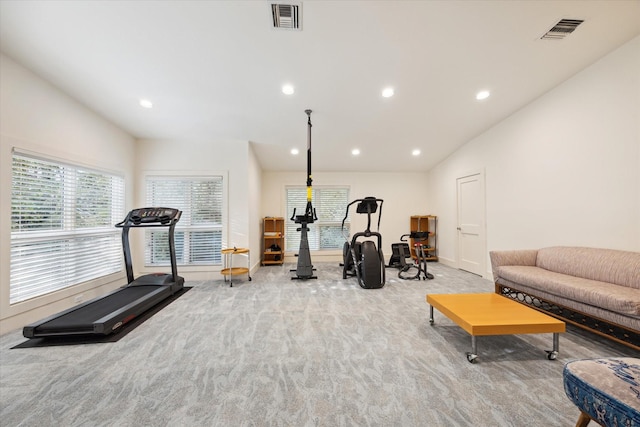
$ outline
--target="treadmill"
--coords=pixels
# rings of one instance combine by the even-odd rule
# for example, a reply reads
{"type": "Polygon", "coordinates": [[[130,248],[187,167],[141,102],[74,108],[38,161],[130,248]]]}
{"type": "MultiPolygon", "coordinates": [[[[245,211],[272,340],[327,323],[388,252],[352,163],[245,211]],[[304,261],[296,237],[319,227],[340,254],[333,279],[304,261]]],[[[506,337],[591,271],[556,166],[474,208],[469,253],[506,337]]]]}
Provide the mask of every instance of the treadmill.
{"type": "Polygon", "coordinates": [[[174,234],[175,225],[179,221],[182,211],[171,208],[151,207],[132,210],[123,221],[114,226],[122,229],[122,241],[128,284],[108,294],[93,299],[74,307],[26,326],[23,329],[23,336],[29,338],[80,335],[109,335],[130,321],[182,289],[184,285],[184,279],[177,274],[174,234]],[[155,273],[141,276],[134,280],[129,239],[129,228],[142,228],[146,227],[169,227],[168,235],[171,266],[171,274],[155,273]]]}

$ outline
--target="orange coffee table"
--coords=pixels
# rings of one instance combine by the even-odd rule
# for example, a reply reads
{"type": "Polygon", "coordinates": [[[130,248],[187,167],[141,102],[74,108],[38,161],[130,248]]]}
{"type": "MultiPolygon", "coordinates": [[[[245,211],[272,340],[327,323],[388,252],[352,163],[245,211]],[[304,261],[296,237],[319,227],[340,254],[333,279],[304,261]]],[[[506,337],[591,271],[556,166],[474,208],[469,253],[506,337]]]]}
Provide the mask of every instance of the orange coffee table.
{"type": "Polygon", "coordinates": [[[472,363],[478,358],[476,336],[521,334],[553,333],[553,350],[547,352],[547,359],[552,360],[557,358],[559,347],[559,333],[565,332],[565,323],[555,318],[529,307],[494,293],[484,293],[480,294],[431,294],[426,296],[426,300],[430,307],[430,324],[434,324],[433,311],[434,307],[472,336],[472,351],[467,353],[467,360],[472,363]]]}

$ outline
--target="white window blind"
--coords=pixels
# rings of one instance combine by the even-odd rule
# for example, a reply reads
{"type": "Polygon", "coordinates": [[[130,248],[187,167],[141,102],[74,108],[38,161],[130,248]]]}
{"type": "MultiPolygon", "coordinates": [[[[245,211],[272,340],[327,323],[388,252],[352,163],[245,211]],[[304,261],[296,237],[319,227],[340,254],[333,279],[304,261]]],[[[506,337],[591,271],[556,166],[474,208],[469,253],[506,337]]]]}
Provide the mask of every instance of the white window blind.
{"type": "MultiPolygon", "coordinates": [[[[341,225],[349,198],[349,187],[319,187],[313,189],[312,204],[316,211],[318,220],[308,226],[308,238],[310,250],[329,250],[342,249],[345,239],[345,234],[349,236],[349,217],[345,222],[344,234],[341,230],[341,225]]],[[[286,187],[286,211],[289,219],[293,213],[293,209],[296,208],[296,215],[304,215],[306,204],[306,187],[286,187]]],[[[298,251],[300,243],[300,232],[295,230],[301,225],[288,219],[285,223],[285,251],[298,251]]]]}
{"type": "MultiPolygon", "coordinates": [[[[223,229],[223,208],[224,204],[223,181],[223,176],[193,177],[148,176],[146,182],[147,206],[176,208],[182,211],[182,216],[175,229],[175,242],[177,263],[181,265],[221,265],[221,256],[223,229]]],[[[167,229],[147,229],[145,239],[145,264],[149,266],[170,264],[167,229]]]]}
{"type": "Polygon", "coordinates": [[[120,231],[113,226],[124,217],[124,179],[120,176],[14,152],[12,158],[11,248],[10,273],[10,304],[16,303],[123,270],[120,231]]]}

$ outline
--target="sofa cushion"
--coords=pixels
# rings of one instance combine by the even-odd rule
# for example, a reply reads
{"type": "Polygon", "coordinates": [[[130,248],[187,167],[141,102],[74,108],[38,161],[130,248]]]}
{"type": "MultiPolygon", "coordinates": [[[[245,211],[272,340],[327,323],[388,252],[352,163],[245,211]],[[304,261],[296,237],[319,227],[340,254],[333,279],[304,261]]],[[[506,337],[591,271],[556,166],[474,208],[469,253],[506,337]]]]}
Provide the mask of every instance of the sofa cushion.
{"type": "Polygon", "coordinates": [[[552,304],[556,304],[562,308],[556,308],[545,306],[540,306],[541,310],[556,314],[560,317],[568,320],[577,322],[582,326],[588,326],[592,329],[597,329],[607,335],[611,332],[607,327],[605,323],[601,323],[600,320],[612,325],[618,325],[627,330],[634,331],[632,339],[636,342],[640,343],[640,316],[632,316],[608,310],[600,307],[587,304],[560,296],[548,293],[543,290],[531,288],[525,285],[519,283],[517,284],[501,278],[498,282],[507,288],[504,295],[529,305],[537,305],[537,302],[530,300],[533,298],[538,298],[552,304]],[[598,319],[595,324],[579,314],[583,314],[594,319],[598,319]],[[509,291],[523,292],[524,295],[514,295],[509,291]],[[567,310],[574,311],[578,313],[572,313],[567,310]]]}
{"type": "Polygon", "coordinates": [[[627,315],[634,316],[640,316],[640,290],[624,286],[562,274],[538,267],[526,266],[501,266],[496,269],[499,276],[513,283],[518,283],[559,296],[627,315]]]}
{"type": "Polygon", "coordinates": [[[608,249],[579,247],[550,247],[537,250],[536,266],[550,271],[572,276],[634,288],[640,290],[640,253],[608,249]]]}

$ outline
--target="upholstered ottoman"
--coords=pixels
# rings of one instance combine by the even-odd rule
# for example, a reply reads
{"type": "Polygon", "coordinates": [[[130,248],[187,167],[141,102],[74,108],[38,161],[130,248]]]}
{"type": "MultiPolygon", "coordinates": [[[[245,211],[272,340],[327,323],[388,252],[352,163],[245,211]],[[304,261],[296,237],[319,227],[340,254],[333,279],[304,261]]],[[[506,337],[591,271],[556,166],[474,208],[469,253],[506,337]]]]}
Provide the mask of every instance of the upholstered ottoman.
{"type": "Polygon", "coordinates": [[[640,359],[634,358],[619,357],[615,358],[579,360],[569,362],[564,366],[563,375],[565,393],[581,411],[576,427],[585,427],[592,420],[603,426],[630,427],[640,427],[640,359]]]}

